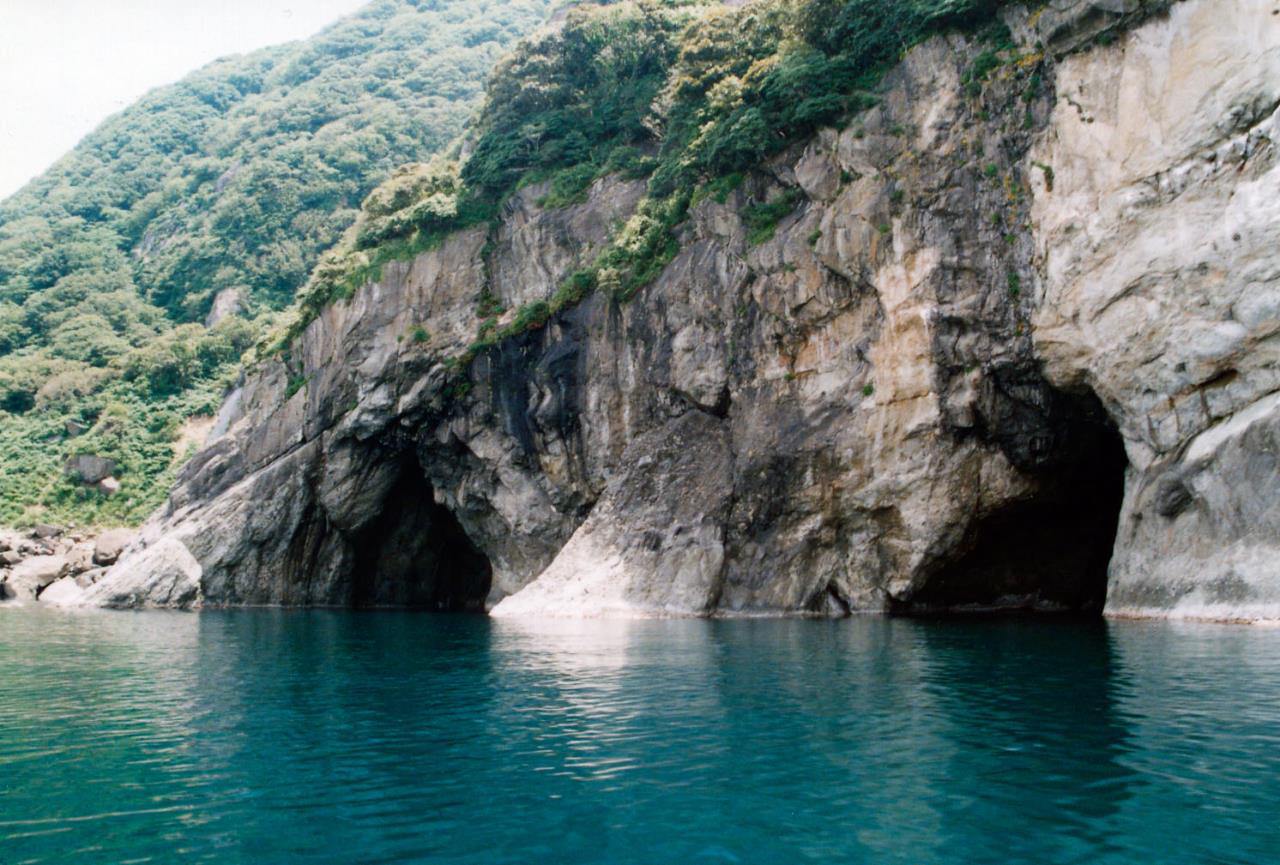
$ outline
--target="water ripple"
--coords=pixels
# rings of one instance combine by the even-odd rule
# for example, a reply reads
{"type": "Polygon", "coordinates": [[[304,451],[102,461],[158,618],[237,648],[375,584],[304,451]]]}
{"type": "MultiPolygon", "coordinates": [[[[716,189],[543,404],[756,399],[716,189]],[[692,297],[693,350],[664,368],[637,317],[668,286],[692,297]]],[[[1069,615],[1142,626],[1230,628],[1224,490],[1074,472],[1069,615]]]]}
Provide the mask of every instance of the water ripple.
{"type": "Polygon", "coordinates": [[[1280,859],[1280,631],[1208,626],[1007,621],[944,623],[868,619],[839,622],[516,622],[414,615],[260,611],[195,615],[0,613],[0,862],[431,863],[490,865],[505,863],[1031,863],[1262,862],[1280,859]]]}

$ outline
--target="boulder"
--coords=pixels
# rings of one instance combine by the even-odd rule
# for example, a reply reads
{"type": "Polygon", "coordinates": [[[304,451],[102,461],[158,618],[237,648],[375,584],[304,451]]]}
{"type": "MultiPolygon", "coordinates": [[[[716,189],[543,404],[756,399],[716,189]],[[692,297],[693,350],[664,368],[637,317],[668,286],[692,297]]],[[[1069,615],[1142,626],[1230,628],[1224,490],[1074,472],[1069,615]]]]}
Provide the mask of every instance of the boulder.
{"type": "Polygon", "coordinates": [[[106,571],[104,568],[94,568],[79,574],[74,577],[76,583],[81,589],[86,589],[97,582],[106,571]]]}
{"type": "Polygon", "coordinates": [[[19,563],[25,558],[22,554],[13,550],[7,550],[0,553],[0,565],[5,566],[11,566],[19,563]]]}
{"type": "Polygon", "coordinates": [[[134,539],[134,531],[127,529],[113,529],[100,534],[95,543],[92,559],[93,563],[100,565],[110,565],[115,563],[123,550],[134,539]]]}
{"type": "Polygon", "coordinates": [[[67,419],[65,422],[65,428],[68,435],[73,437],[81,435],[88,430],[87,425],[75,419],[67,419]]]}
{"type": "Polygon", "coordinates": [[[65,558],[58,556],[34,556],[13,567],[6,582],[8,589],[8,596],[24,600],[36,598],[40,591],[63,575],[68,564],[65,558]]]}
{"type": "Polygon", "coordinates": [[[85,605],[119,608],[163,607],[187,609],[199,606],[202,599],[201,586],[202,568],[182,542],[172,538],[165,538],[138,554],[134,555],[111,570],[108,579],[103,579],[86,591],[83,600],[85,605]]]}
{"type": "Polygon", "coordinates": [[[85,590],[80,586],[75,578],[65,577],[49,585],[39,596],[40,602],[53,606],[74,606],[79,605],[85,590]]]}
{"type": "Polygon", "coordinates": [[[205,321],[206,328],[212,328],[227,318],[239,313],[243,307],[243,294],[240,288],[231,287],[219,291],[215,297],[213,303],[205,321]]]}
{"type": "Polygon", "coordinates": [[[91,454],[80,454],[68,458],[64,465],[64,470],[67,475],[74,478],[87,485],[94,485],[113,475],[117,466],[115,460],[91,454]]]}
{"type": "Polygon", "coordinates": [[[55,538],[63,534],[64,528],[49,524],[37,524],[33,527],[32,534],[33,538],[44,540],[55,538]]]}
{"type": "Polygon", "coordinates": [[[109,497],[114,495],[119,492],[121,484],[115,477],[107,477],[95,485],[100,492],[109,497]]]}
{"type": "Polygon", "coordinates": [[[64,554],[68,564],[67,573],[71,575],[79,574],[94,568],[95,546],[86,543],[74,545],[64,554]]]}

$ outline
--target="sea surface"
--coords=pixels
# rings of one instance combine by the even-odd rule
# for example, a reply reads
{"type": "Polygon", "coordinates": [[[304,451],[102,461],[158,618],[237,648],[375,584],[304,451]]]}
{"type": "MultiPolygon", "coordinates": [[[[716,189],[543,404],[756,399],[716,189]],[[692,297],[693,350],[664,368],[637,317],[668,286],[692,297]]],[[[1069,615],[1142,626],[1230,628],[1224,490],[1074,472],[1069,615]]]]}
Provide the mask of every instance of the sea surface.
{"type": "Polygon", "coordinates": [[[873,618],[832,621],[525,622],[424,614],[328,612],[78,613],[0,609],[0,863],[548,863],[552,865],[655,863],[1280,863],[1280,628],[1023,619],[938,622],[873,618]]]}

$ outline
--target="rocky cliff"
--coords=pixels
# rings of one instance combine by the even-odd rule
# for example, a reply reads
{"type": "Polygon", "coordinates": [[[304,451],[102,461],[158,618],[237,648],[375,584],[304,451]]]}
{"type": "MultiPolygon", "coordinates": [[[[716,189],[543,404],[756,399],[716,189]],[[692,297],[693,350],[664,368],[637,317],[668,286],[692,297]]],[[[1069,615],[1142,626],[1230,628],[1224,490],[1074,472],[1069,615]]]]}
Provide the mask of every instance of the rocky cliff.
{"type": "Polygon", "coordinates": [[[476,337],[476,300],[484,291],[508,308],[552,296],[566,276],[592,258],[642,198],[643,182],[605,177],[578,204],[541,208],[545,187],[528,186],[508,202],[496,227],[462,231],[322,311],[281,358],[260,364],[225,401],[213,441],[186,466],[168,502],[85,602],[106,605],[335,604],[491,610],[493,615],[673,615],[895,612],[1011,607],[1106,610],[1115,615],[1280,619],[1280,167],[1280,9],[1273,0],[1186,0],[1135,24],[1144,3],[1061,1],[1035,14],[1015,7],[1004,15],[1027,58],[974,81],[984,46],[964,35],[937,37],[913,50],[886,80],[877,106],[773,159],[736,188],[700,199],[679,231],[680,251],[656,280],[626,302],[600,291],[538,325],[479,349],[461,370],[452,363],[476,337]],[[776,225],[759,223],[763,204],[785,214],[776,225]]]}

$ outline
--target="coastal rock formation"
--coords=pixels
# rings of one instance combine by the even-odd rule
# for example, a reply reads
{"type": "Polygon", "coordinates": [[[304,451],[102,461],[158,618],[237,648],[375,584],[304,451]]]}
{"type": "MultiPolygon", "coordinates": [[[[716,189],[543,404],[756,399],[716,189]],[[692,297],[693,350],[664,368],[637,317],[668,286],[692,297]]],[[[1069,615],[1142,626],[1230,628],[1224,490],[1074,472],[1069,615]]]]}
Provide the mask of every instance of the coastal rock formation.
{"type": "Polygon", "coordinates": [[[65,583],[82,590],[95,583],[104,571],[99,565],[109,563],[99,559],[99,551],[111,553],[118,557],[122,548],[131,541],[135,533],[129,529],[107,530],[95,539],[80,532],[70,532],[59,526],[39,524],[26,534],[0,531],[0,600],[33,601],[49,602],[55,599],[67,606],[79,605],[82,600],[78,591],[72,591],[65,583]],[[49,593],[56,587],[60,587],[57,592],[49,593]]]}
{"type": "Polygon", "coordinates": [[[603,292],[479,351],[460,373],[450,362],[475,340],[481,293],[511,309],[550,296],[637,206],[643,182],[598,179],[582,203],[544,209],[545,185],[525,187],[508,203],[497,228],[463,230],[324,310],[281,358],[263,362],[227,397],[208,445],[183,469],[169,502],[83,602],[108,605],[326,604],[492,610],[494,615],[714,615],[1008,608],[1106,610],[1122,615],[1280,618],[1280,363],[1280,173],[1275,146],[1280,98],[1280,23],[1273,0],[1185,0],[1127,30],[1110,30],[1147,3],[1059,3],[1040,16],[1009,12],[1014,36],[1055,53],[1035,76],[1015,64],[974,92],[970,71],[983,46],[956,34],[919,45],[888,78],[878,106],[778,157],[733,190],[694,205],[675,258],[654,282],[625,303],[603,292]],[[795,202],[769,232],[748,223],[761,203],[795,202]]]}
{"type": "Polygon", "coordinates": [[[1224,3],[1181,3],[1121,45],[1068,58],[1058,69],[1058,104],[1049,133],[1038,141],[1031,159],[1055,167],[1053,194],[1038,193],[1033,211],[1038,256],[1043,260],[1044,296],[1033,319],[1036,347],[1051,381],[1063,388],[1087,382],[1099,395],[1123,432],[1131,466],[1106,605],[1114,615],[1171,614],[1243,619],[1280,616],[1280,341],[1280,212],[1280,6],[1259,0],[1224,3]]]}

